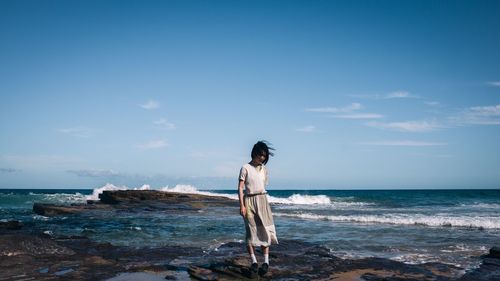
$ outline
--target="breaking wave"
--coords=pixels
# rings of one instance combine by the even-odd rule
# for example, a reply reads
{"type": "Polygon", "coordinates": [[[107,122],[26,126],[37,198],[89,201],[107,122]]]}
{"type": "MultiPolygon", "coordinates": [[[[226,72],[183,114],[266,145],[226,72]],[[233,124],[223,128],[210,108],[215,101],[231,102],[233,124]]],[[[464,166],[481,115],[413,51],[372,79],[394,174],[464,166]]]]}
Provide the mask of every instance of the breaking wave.
{"type": "Polygon", "coordinates": [[[329,197],[325,195],[314,195],[316,196],[306,195],[294,194],[286,198],[282,198],[270,196],[268,198],[270,203],[285,204],[307,205],[324,204],[331,204],[331,201],[329,197]]]}
{"type": "MultiPolygon", "coordinates": [[[[165,192],[173,192],[191,194],[199,194],[209,196],[216,196],[225,197],[234,200],[238,200],[238,195],[235,189],[234,194],[224,193],[219,193],[207,191],[200,191],[195,186],[179,184],[172,187],[167,186],[156,189],[151,188],[148,184],[137,188],[132,188],[125,186],[117,186],[108,183],[104,186],[94,189],[91,195],[86,196],[86,200],[98,200],[101,193],[106,190],[157,190],[165,192]]],[[[297,205],[325,205],[332,204],[331,199],[325,195],[306,195],[294,194],[286,198],[282,198],[268,195],[269,202],[274,204],[297,205]]]]}
{"type": "Polygon", "coordinates": [[[130,188],[126,186],[116,186],[112,184],[109,183],[99,188],[94,189],[92,194],[91,195],[87,195],[86,198],[88,200],[99,200],[99,193],[100,195],[103,191],[114,190],[149,190],[151,189],[149,185],[144,185],[138,188],[130,188]]]}
{"type": "Polygon", "coordinates": [[[500,229],[500,218],[496,217],[491,217],[447,216],[406,215],[402,214],[394,215],[354,215],[350,216],[338,215],[322,215],[307,213],[275,213],[274,216],[291,217],[304,219],[317,220],[344,222],[371,223],[406,225],[419,225],[437,227],[462,227],[484,229],[500,229]]]}

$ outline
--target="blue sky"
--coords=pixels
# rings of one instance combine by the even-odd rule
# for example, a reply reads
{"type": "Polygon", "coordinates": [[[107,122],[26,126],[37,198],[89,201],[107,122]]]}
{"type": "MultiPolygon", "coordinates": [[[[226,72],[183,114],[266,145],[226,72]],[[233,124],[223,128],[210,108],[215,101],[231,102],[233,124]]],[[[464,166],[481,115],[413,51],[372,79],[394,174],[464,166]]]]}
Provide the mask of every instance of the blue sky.
{"type": "Polygon", "coordinates": [[[131,186],[149,184],[155,187],[179,184],[193,184],[200,188],[235,188],[239,167],[249,160],[251,146],[259,139],[269,140],[276,147],[276,156],[269,161],[270,188],[334,188],[500,188],[500,2],[496,1],[3,1],[0,6],[0,188],[95,188],[107,183],[131,186]]]}

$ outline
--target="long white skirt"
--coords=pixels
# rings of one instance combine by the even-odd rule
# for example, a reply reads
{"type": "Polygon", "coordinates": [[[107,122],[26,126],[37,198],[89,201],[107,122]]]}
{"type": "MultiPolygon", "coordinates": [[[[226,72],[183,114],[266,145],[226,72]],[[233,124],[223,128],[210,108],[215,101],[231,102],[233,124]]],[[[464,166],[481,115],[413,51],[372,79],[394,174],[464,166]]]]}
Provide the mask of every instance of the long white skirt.
{"type": "Polygon", "coordinates": [[[266,194],[259,194],[261,195],[249,196],[245,196],[245,204],[247,212],[245,219],[246,239],[247,244],[257,247],[260,246],[268,247],[272,244],[278,244],[275,227],[271,210],[266,194]]]}

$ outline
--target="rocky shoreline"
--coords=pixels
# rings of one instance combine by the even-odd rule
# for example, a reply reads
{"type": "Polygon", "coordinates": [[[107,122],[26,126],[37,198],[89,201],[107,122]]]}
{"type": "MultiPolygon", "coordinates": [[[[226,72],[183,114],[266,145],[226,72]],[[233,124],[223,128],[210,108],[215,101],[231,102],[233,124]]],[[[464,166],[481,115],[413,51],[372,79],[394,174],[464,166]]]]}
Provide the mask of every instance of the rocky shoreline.
{"type": "MultiPolygon", "coordinates": [[[[50,236],[42,233],[38,233],[16,221],[0,222],[0,280],[130,280],[250,280],[249,263],[243,243],[227,243],[214,250],[208,252],[196,247],[182,246],[138,247],[117,246],[110,243],[98,243],[82,236],[50,236]]],[[[483,257],[483,262],[479,268],[466,272],[462,269],[454,266],[440,263],[429,263],[413,265],[382,258],[342,259],[332,255],[328,249],[319,245],[296,240],[282,240],[279,245],[273,246],[270,271],[263,277],[254,278],[262,280],[454,280],[500,280],[500,249],[495,247],[490,250],[490,254],[483,257]]],[[[206,196],[195,194],[169,193],[156,191],[105,191],[100,197],[100,201],[92,201],[85,204],[64,206],[34,203],[33,209],[35,213],[46,216],[77,214],[83,212],[115,211],[139,209],[142,211],[193,212],[212,206],[237,206],[237,202],[223,197],[206,196]]]]}

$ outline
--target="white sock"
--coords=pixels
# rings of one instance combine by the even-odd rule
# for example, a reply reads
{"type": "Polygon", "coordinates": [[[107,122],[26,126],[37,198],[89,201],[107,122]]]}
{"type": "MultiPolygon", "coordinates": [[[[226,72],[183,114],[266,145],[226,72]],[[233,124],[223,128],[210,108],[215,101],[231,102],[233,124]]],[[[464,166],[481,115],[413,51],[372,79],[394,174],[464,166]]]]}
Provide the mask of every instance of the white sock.
{"type": "Polygon", "coordinates": [[[255,254],[251,254],[252,263],[257,263],[257,260],[255,254]]]}
{"type": "Polygon", "coordinates": [[[267,263],[269,266],[269,254],[264,254],[264,263],[267,263]]]}

